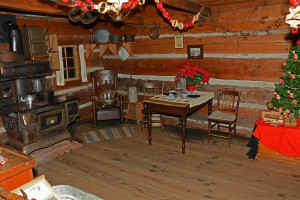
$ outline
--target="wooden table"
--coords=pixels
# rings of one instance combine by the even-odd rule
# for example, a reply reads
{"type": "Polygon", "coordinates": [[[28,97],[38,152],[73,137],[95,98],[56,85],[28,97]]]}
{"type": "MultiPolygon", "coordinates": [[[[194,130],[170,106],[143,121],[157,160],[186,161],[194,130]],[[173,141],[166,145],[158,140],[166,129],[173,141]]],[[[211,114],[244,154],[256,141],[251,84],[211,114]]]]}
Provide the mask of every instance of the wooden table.
{"type": "Polygon", "coordinates": [[[200,98],[194,99],[190,99],[188,100],[186,99],[182,101],[175,101],[169,98],[162,95],[160,95],[144,101],[146,108],[148,116],[148,137],[149,145],[151,145],[152,138],[151,135],[151,116],[153,112],[166,114],[169,115],[176,116],[180,118],[182,127],[182,152],[184,155],[185,151],[186,128],[187,117],[206,105],[208,105],[208,115],[211,114],[212,110],[212,101],[214,96],[214,92],[200,92],[198,93],[202,96],[200,98]]]}
{"type": "Polygon", "coordinates": [[[2,144],[0,144],[0,148],[2,149],[1,156],[8,159],[8,161],[2,166],[0,166],[0,186],[4,188],[9,191],[18,187],[34,179],[33,178],[32,168],[36,166],[36,160],[33,158],[23,153],[2,144]]]}

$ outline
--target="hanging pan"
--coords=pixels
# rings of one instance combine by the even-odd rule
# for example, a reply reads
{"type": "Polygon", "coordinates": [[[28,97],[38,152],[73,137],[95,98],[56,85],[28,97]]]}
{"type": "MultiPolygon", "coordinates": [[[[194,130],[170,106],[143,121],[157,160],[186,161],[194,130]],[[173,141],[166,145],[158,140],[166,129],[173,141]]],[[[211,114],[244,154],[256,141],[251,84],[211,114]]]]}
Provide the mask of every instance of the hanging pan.
{"type": "Polygon", "coordinates": [[[92,10],[94,11],[86,11],[83,17],[80,18],[82,19],[80,19],[83,24],[90,24],[95,22],[98,17],[98,11],[96,10],[92,10]]]}
{"type": "Polygon", "coordinates": [[[81,7],[77,6],[75,7],[74,7],[69,10],[68,17],[70,21],[75,22],[79,22],[81,19],[81,7]]]}

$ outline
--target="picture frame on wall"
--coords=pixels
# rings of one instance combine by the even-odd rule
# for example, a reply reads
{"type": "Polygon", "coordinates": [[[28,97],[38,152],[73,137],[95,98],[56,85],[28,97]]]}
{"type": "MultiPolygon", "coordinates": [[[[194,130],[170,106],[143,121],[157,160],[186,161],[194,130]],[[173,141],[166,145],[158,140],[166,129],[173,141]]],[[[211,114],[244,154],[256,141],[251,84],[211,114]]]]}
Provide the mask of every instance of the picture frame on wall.
{"type": "Polygon", "coordinates": [[[187,45],[187,49],[188,59],[203,59],[203,45],[187,45]]]}
{"type": "Polygon", "coordinates": [[[182,48],[180,49],[184,48],[184,35],[182,34],[174,34],[175,46],[176,49],[182,48]]]}

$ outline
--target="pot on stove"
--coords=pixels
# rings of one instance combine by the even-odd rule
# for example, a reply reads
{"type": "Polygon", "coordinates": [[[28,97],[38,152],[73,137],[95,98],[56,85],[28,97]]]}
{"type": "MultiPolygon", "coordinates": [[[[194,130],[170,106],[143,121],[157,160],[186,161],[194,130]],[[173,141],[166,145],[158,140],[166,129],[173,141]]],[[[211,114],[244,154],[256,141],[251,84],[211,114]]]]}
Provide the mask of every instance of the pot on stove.
{"type": "Polygon", "coordinates": [[[53,102],[54,100],[54,91],[41,91],[43,92],[38,92],[37,94],[41,101],[53,102]]]}
{"type": "Polygon", "coordinates": [[[39,92],[43,90],[44,88],[44,80],[42,79],[34,79],[32,80],[33,86],[33,91],[35,92],[39,92]]]}
{"type": "Polygon", "coordinates": [[[35,94],[30,94],[26,95],[23,99],[23,96],[21,96],[21,102],[26,103],[24,104],[32,105],[35,100],[36,102],[37,98],[35,94]]]}

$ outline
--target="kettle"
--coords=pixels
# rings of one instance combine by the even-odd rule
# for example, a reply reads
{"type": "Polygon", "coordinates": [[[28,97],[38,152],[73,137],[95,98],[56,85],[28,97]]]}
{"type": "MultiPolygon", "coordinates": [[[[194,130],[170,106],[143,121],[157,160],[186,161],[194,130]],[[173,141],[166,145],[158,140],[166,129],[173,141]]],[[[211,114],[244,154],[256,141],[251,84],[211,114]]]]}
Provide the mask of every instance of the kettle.
{"type": "Polygon", "coordinates": [[[33,86],[33,91],[35,92],[39,92],[43,90],[44,88],[44,80],[42,79],[34,79],[32,80],[33,86]]]}
{"type": "Polygon", "coordinates": [[[35,94],[29,94],[24,97],[26,98],[23,98],[23,96],[20,97],[21,101],[22,102],[29,105],[33,105],[32,104],[36,99],[37,101],[37,98],[35,94]]]}

